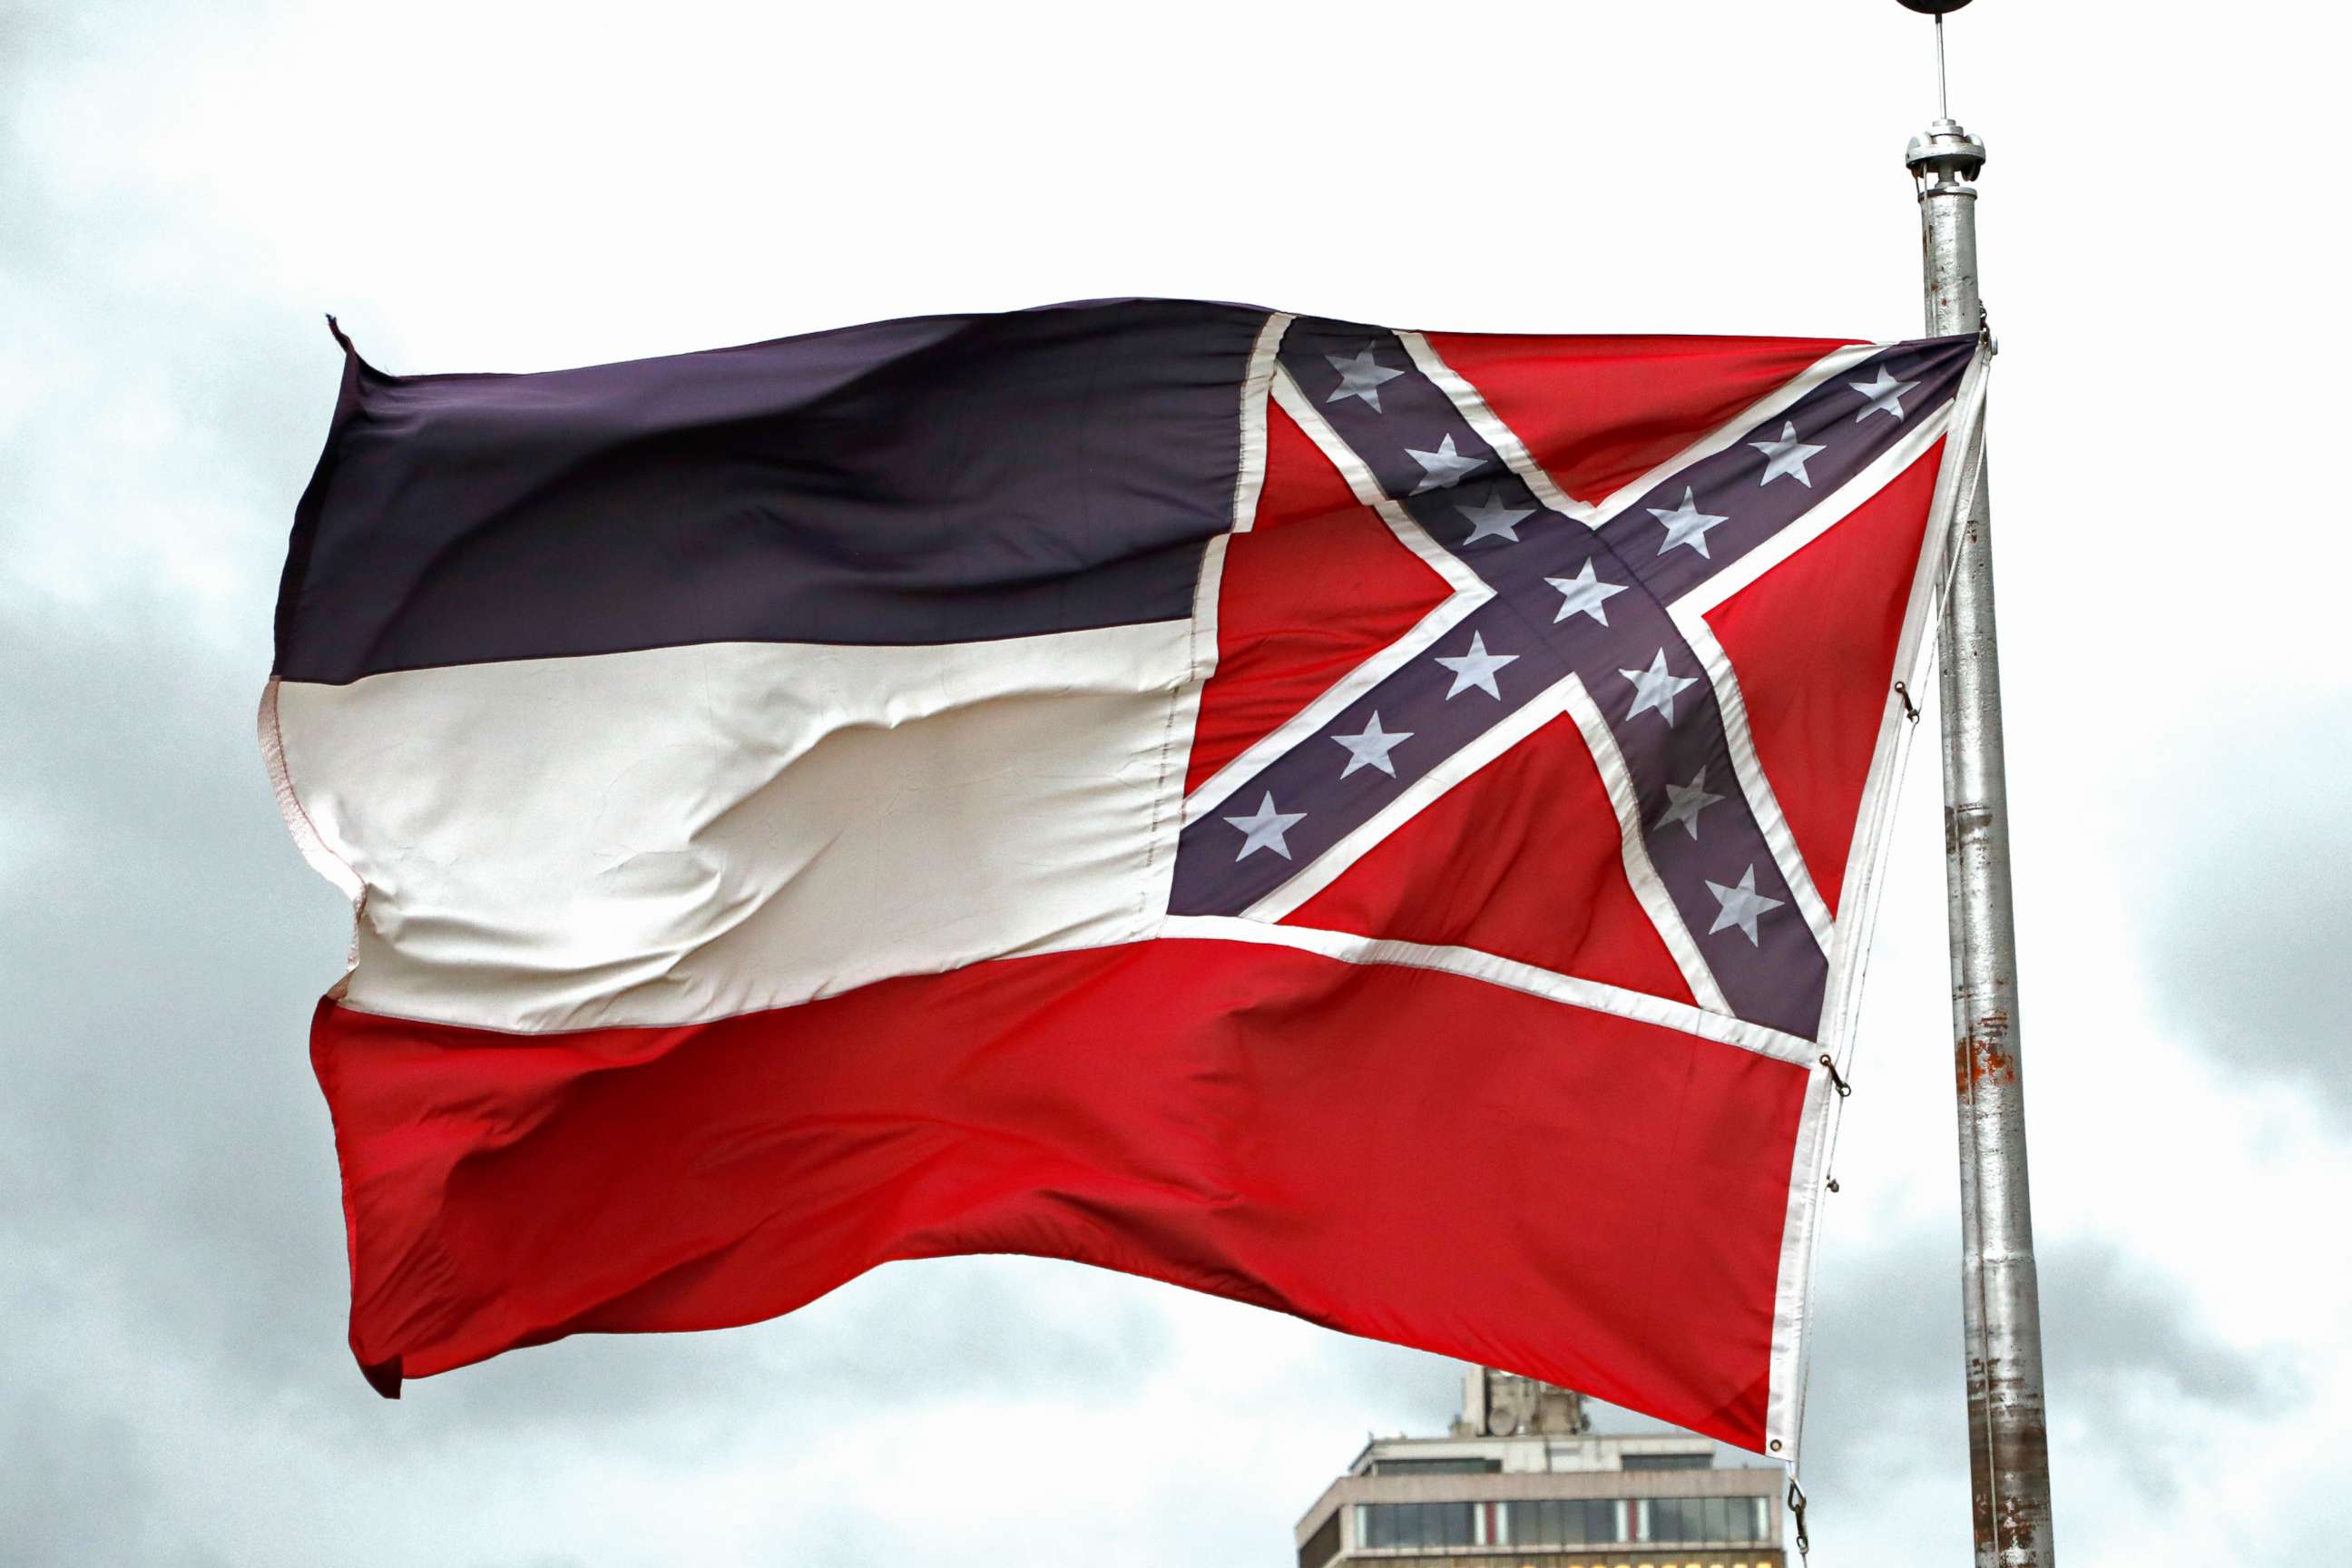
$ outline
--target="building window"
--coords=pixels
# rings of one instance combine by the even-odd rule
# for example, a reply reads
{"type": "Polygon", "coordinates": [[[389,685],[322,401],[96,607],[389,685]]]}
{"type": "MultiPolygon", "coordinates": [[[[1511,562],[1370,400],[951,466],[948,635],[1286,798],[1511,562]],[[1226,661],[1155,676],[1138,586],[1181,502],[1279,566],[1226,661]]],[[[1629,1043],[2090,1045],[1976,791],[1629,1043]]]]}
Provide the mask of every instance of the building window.
{"type": "Polygon", "coordinates": [[[1435,1475],[1458,1475],[1496,1473],[1502,1468],[1499,1459],[1470,1458],[1390,1458],[1374,1460],[1369,1473],[1377,1476],[1414,1474],[1435,1475]]]}
{"type": "Polygon", "coordinates": [[[1472,1504],[1465,1502],[1358,1504],[1358,1532],[1360,1544],[1365,1548],[1471,1546],[1478,1543],[1475,1539],[1472,1504]]]}
{"type": "Polygon", "coordinates": [[[1769,1542],[1767,1503],[1765,1499],[1750,1497],[1694,1499],[1652,1499],[1641,1505],[1648,1526],[1642,1538],[1663,1544],[1761,1542],[1769,1542]]]}
{"type": "Polygon", "coordinates": [[[1632,1471],[1705,1470],[1712,1468],[1712,1456],[1706,1453],[1688,1454],[1626,1454],[1622,1457],[1622,1468],[1632,1471]]]}
{"type": "Polygon", "coordinates": [[[1507,1541],[1515,1546],[1539,1548],[1568,1548],[1616,1543],[1625,1539],[1619,1531],[1622,1515],[1615,1501],[1605,1500],[1519,1500],[1507,1504],[1507,1541]]]}

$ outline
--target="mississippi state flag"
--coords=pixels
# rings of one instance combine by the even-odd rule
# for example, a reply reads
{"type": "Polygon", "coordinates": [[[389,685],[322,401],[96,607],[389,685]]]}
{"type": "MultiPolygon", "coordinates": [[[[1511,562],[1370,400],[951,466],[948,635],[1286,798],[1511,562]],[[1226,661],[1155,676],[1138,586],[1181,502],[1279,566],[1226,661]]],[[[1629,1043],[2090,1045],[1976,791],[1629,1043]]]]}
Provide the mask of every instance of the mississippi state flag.
{"type": "Polygon", "coordinates": [[[1038,1255],[1123,1270],[1563,1384],[1758,1450],[1794,1456],[1816,1208],[1907,707],[1980,399],[1977,342],[1428,335],[1204,302],[1135,300],[874,325],[709,353],[538,374],[387,375],[349,349],[326,448],[296,514],[259,728],[283,814],[307,857],[356,902],[351,968],[316,1011],[311,1056],[333,1117],[350,1244],[352,1350],[379,1390],[572,1332],[707,1329],[787,1312],[885,1261],[979,1252],[1038,1255]]]}

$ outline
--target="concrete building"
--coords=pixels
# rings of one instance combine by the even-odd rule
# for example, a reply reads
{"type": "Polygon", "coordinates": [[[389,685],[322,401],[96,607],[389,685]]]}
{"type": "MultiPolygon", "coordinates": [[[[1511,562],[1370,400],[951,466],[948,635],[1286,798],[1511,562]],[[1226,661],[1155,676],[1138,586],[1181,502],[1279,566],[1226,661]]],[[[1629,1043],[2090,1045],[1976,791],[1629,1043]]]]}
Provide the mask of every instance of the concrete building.
{"type": "Polygon", "coordinates": [[[1607,1435],[1592,1433],[1580,1394],[1488,1369],[1474,1369],[1466,1375],[1463,1412],[1446,1437],[1373,1439],[1299,1521],[1295,1532],[1299,1568],[1379,1564],[1383,1568],[1782,1568],[1782,1472],[1778,1467],[1716,1467],[1714,1443],[1693,1435],[1607,1435]]]}

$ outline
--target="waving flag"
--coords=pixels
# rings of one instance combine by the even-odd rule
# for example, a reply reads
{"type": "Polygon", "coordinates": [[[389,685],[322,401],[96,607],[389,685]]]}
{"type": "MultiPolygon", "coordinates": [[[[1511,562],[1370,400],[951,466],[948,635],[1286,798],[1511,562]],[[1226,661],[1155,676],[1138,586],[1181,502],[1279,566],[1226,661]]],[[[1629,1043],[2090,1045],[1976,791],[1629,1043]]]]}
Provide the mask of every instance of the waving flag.
{"type": "Polygon", "coordinates": [[[334,1119],[351,1246],[352,1350],[380,1389],[571,1332],[712,1328],[786,1312],[885,1260],[991,1251],[1078,1259],[1545,1378],[1765,1451],[1794,1454],[1815,1208],[1913,680],[1981,394],[1977,342],[1423,335],[1216,304],[1129,301],[877,325],[707,353],[532,375],[387,376],[350,353],[326,449],[296,517],[260,731],[281,805],[304,853],[357,902],[352,969],[317,1010],[311,1054],[334,1119]]]}

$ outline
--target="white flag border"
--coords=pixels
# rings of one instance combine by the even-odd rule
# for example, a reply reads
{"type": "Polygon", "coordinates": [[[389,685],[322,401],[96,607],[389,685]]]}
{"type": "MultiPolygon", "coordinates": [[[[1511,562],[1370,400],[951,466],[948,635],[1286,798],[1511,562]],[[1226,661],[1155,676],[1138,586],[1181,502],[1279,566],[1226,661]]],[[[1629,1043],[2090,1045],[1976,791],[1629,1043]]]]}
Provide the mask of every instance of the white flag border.
{"type": "Polygon", "coordinates": [[[1928,632],[1937,622],[1948,577],[1949,554],[1961,511],[1972,504],[1982,463],[1982,424],[1991,350],[1981,341],[1956,394],[1935,492],[1903,623],[1892,678],[1846,862],[1817,1056],[1811,1066],[1791,1168],[1775,1308],[1766,1422],[1767,1456],[1794,1465],[1798,1458],[1810,1364],[1812,1270],[1818,1248],[1821,1205],[1843,1101],[1833,1087],[1851,1071],[1871,936],[1874,928],[1891,831],[1915,726],[1893,681],[1915,694],[1935,645],[1928,632]]]}

